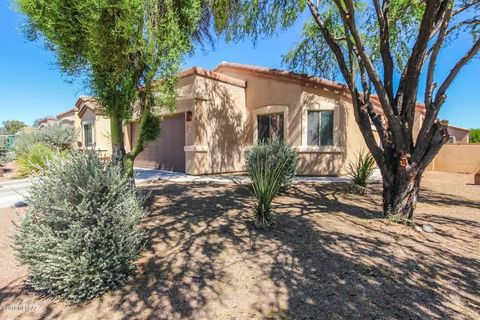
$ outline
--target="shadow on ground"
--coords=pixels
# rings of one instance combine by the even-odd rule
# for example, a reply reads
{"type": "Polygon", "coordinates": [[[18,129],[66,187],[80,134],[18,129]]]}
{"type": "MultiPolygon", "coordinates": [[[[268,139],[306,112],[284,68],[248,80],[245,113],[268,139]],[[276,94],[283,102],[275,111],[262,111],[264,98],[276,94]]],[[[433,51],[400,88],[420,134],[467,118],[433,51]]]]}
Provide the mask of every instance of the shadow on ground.
{"type": "MultiPolygon", "coordinates": [[[[40,319],[63,318],[67,315],[81,315],[88,311],[92,318],[149,319],[438,319],[480,318],[479,280],[480,265],[477,245],[480,238],[478,202],[425,190],[422,194],[422,201],[436,200],[435,210],[420,204],[418,220],[433,223],[438,229],[436,234],[419,233],[408,227],[385,223],[380,217],[381,198],[373,187],[365,197],[345,193],[345,184],[296,185],[276,200],[275,207],[278,214],[276,226],[268,230],[258,230],[251,223],[251,200],[247,190],[234,185],[190,184],[160,182],[150,186],[152,195],[149,205],[151,213],[143,222],[150,239],[138,263],[138,271],[133,281],[123,288],[83,306],[64,310],[65,306],[48,300],[38,302],[41,307],[40,319]]],[[[2,289],[0,305],[11,304],[24,296],[7,286],[2,289]]]]}

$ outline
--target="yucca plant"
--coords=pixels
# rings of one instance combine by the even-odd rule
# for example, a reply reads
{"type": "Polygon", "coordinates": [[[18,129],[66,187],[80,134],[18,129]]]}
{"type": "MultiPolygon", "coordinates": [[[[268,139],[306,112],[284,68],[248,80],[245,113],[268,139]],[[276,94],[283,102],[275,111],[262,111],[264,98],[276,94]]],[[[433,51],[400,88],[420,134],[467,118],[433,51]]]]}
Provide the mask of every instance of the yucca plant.
{"type": "Polygon", "coordinates": [[[352,180],[351,188],[353,192],[364,194],[366,190],[366,188],[376,168],[376,164],[374,159],[372,155],[364,150],[362,150],[356,153],[356,159],[350,162],[347,168],[347,174],[352,180]]]}
{"type": "Polygon", "coordinates": [[[46,168],[48,162],[55,157],[58,153],[50,147],[42,143],[35,143],[29,150],[19,156],[16,161],[16,164],[18,168],[18,173],[20,177],[27,177],[35,173],[39,173],[41,171],[46,168]]]}
{"type": "Polygon", "coordinates": [[[293,148],[287,146],[282,142],[274,140],[263,142],[246,151],[247,171],[251,180],[251,189],[252,195],[257,199],[254,205],[255,213],[255,222],[257,226],[262,227],[271,226],[274,222],[274,217],[271,204],[282,188],[291,183],[291,180],[295,174],[297,156],[293,148]]]}

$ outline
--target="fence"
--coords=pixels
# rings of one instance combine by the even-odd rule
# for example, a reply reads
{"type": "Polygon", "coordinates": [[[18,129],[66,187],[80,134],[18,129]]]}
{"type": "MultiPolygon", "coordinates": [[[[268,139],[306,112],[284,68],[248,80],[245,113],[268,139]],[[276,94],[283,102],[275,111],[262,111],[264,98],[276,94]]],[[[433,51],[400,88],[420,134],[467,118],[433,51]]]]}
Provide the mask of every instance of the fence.
{"type": "Polygon", "coordinates": [[[473,143],[469,144],[450,144],[444,145],[433,161],[429,168],[430,170],[463,173],[477,173],[480,169],[480,143],[473,143]]]}

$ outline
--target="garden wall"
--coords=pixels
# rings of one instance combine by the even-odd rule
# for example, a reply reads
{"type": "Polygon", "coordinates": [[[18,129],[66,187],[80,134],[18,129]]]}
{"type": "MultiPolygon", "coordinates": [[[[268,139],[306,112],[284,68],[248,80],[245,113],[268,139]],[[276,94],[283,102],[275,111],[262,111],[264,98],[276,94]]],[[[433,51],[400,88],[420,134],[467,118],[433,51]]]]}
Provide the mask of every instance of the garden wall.
{"type": "Polygon", "coordinates": [[[477,173],[480,169],[480,143],[472,144],[448,144],[442,147],[432,163],[429,167],[430,170],[463,173],[477,173]]]}

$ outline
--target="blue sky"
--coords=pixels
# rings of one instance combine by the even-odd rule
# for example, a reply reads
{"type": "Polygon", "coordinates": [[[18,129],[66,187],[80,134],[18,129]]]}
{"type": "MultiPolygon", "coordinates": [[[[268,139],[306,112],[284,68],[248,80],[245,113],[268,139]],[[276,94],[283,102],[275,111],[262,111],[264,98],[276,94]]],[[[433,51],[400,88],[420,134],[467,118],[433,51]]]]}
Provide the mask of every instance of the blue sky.
{"type": "MultiPolygon", "coordinates": [[[[0,37],[2,45],[0,49],[0,122],[11,119],[23,120],[30,125],[35,119],[60,113],[72,107],[79,95],[88,94],[80,78],[68,83],[55,65],[55,56],[46,50],[41,42],[27,42],[20,29],[22,17],[11,9],[10,1],[3,1],[0,5],[0,37]]],[[[210,69],[222,61],[226,61],[280,68],[282,55],[286,53],[300,36],[303,22],[299,21],[295,26],[273,38],[260,40],[255,48],[247,41],[234,44],[227,44],[221,41],[217,43],[214,50],[198,50],[184,62],[184,67],[199,66],[210,69]]],[[[451,124],[469,128],[480,128],[480,59],[477,58],[466,67],[448,92],[448,98],[439,117],[449,120],[451,124]]],[[[456,45],[445,50],[439,60],[437,76],[441,77],[445,75],[463,52],[467,50],[469,42],[460,38],[456,45]]]]}

